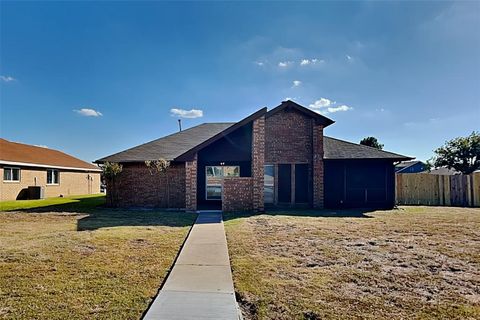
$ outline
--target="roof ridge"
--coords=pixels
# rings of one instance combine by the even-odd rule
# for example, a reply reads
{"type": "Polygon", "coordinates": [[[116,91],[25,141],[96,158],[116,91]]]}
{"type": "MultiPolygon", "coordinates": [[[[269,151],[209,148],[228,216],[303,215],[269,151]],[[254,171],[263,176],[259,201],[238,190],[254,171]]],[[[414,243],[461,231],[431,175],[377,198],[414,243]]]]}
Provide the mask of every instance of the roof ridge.
{"type": "Polygon", "coordinates": [[[367,148],[372,149],[376,151],[379,151],[384,153],[388,153],[393,155],[400,156],[404,157],[405,156],[396,153],[379,149],[378,149],[374,147],[363,145],[359,143],[355,143],[350,141],[340,139],[327,136],[324,135],[325,138],[327,138],[343,142],[358,146],[367,148]]]}

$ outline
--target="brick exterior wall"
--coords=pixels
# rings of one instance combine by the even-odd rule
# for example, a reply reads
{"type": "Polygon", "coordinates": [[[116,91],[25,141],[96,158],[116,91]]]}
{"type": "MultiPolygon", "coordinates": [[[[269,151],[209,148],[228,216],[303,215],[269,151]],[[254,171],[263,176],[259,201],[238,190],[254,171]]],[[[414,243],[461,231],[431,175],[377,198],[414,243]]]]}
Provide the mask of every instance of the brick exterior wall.
{"type": "Polygon", "coordinates": [[[311,162],[312,156],[312,119],[301,113],[294,111],[283,110],[267,118],[265,126],[265,163],[273,164],[276,163],[292,163],[311,162]]]}
{"type": "Polygon", "coordinates": [[[253,200],[252,206],[254,211],[260,212],[264,212],[264,175],[265,153],[265,116],[263,116],[253,121],[252,130],[252,176],[253,180],[252,185],[253,195],[252,202],[253,200]]]}
{"type": "Polygon", "coordinates": [[[168,169],[168,176],[154,171],[151,172],[144,163],[128,163],[123,165],[122,172],[115,178],[115,182],[107,181],[107,205],[122,207],[142,207],[185,208],[185,163],[172,163],[168,169]],[[166,188],[168,179],[169,188],[166,188]]]}
{"type": "MultiPolygon", "coordinates": [[[[222,211],[226,212],[241,211],[248,211],[253,209],[254,201],[253,202],[254,197],[253,188],[254,182],[254,178],[250,177],[229,177],[223,179],[222,184],[222,211]]],[[[263,195],[263,188],[262,193],[263,195]]]]}
{"type": "Polygon", "coordinates": [[[185,206],[186,210],[193,211],[197,210],[197,164],[198,154],[195,154],[194,159],[185,163],[185,206]]]}
{"type": "MultiPolygon", "coordinates": [[[[297,111],[285,109],[272,115],[266,119],[265,128],[265,164],[284,164],[307,163],[309,172],[309,184],[313,190],[309,190],[309,197],[311,200],[311,205],[318,209],[323,207],[323,146],[323,126],[317,125],[313,119],[297,111]]],[[[278,181],[275,182],[278,188],[278,181]]]]}
{"type": "Polygon", "coordinates": [[[92,172],[59,170],[59,185],[47,185],[47,168],[20,167],[20,182],[7,182],[3,181],[3,166],[0,170],[0,176],[2,180],[0,186],[0,200],[16,200],[22,189],[28,188],[28,186],[44,186],[44,197],[57,197],[61,195],[66,196],[94,194],[100,193],[100,172],[92,172]]]}
{"type": "Polygon", "coordinates": [[[323,151],[323,126],[314,123],[313,132],[313,208],[324,208],[324,174],[323,151]]]}

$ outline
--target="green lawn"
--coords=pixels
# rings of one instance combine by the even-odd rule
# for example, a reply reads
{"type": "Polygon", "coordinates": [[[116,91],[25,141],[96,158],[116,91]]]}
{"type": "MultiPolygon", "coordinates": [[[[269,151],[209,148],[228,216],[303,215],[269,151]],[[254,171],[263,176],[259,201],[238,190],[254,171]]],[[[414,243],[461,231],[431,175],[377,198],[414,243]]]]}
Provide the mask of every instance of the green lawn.
{"type": "Polygon", "coordinates": [[[22,200],[4,201],[0,201],[0,211],[6,211],[23,210],[35,208],[39,208],[52,206],[65,205],[61,207],[56,207],[57,210],[63,208],[67,209],[70,208],[81,210],[89,209],[94,208],[105,203],[105,195],[101,194],[96,194],[94,195],[75,196],[69,197],[60,197],[50,198],[38,200],[22,200]]]}
{"type": "Polygon", "coordinates": [[[398,210],[368,212],[315,210],[275,212],[255,216],[241,215],[225,215],[225,225],[235,287],[244,318],[249,319],[480,319],[480,209],[437,207],[403,207],[398,210]]]}
{"type": "MultiPolygon", "coordinates": [[[[136,211],[102,208],[95,208],[99,204],[103,204],[103,197],[74,197],[41,200],[33,202],[22,202],[21,208],[30,208],[41,203],[42,208],[0,213],[0,319],[138,319],[147,308],[170,268],[196,216],[192,214],[151,210],[136,211]]],[[[13,210],[12,204],[8,204],[4,209],[13,210]]]]}

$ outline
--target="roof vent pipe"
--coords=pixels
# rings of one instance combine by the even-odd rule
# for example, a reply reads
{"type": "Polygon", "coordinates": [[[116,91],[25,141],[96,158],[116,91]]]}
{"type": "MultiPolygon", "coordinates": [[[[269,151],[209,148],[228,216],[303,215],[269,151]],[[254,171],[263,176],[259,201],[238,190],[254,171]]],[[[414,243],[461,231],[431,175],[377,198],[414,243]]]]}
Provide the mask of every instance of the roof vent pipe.
{"type": "Polygon", "coordinates": [[[182,130],[181,119],[178,119],[179,129],[180,133],[182,130]]]}

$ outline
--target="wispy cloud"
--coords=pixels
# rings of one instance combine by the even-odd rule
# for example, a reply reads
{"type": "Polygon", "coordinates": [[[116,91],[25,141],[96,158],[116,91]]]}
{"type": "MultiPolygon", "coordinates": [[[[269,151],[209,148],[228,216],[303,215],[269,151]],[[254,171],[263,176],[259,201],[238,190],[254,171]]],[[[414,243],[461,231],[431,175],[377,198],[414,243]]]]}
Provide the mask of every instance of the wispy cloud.
{"type": "Polygon", "coordinates": [[[298,80],[294,80],[293,83],[292,87],[297,87],[301,85],[302,83],[302,81],[298,80]]]}
{"type": "Polygon", "coordinates": [[[340,106],[329,107],[327,108],[327,112],[324,111],[324,113],[333,113],[341,111],[346,111],[353,110],[353,108],[346,105],[338,105],[340,106]]]}
{"type": "Polygon", "coordinates": [[[263,67],[265,64],[265,62],[261,61],[255,61],[254,63],[258,66],[263,67]]]}
{"type": "Polygon", "coordinates": [[[34,145],[34,146],[43,148],[47,148],[48,150],[49,147],[45,145],[34,145]]]}
{"type": "Polygon", "coordinates": [[[293,64],[293,62],[291,61],[282,61],[278,63],[278,66],[282,68],[285,68],[293,64]]]}
{"type": "Polygon", "coordinates": [[[0,80],[3,82],[10,82],[15,81],[17,80],[13,77],[12,76],[0,75],[0,80]]]}
{"type": "Polygon", "coordinates": [[[77,113],[82,116],[91,117],[99,117],[104,115],[100,112],[96,110],[89,108],[82,108],[80,109],[74,109],[73,111],[77,113]]]}
{"type": "Polygon", "coordinates": [[[184,118],[196,118],[203,117],[203,111],[198,109],[185,110],[185,109],[172,108],[170,111],[171,115],[172,116],[184,118]]]}
{"type": "Polygon", "coordinates": [[[348,61],[353,61],[353,57],[347,54],[345,57],[348,61]]]}
{"type": "Polygon", "coordinates": [[[326,62],[325,61],[325,60],[314,58],[312,59],[304,59],[300,60],[300,66],[306,66],[318,64],[326,62]]]}
{"type": "Polygon", "coordinates": [[[323,114],[333,113],[338,112],[343,112],[351,110],[353,110],[353,107],[348,106],[344,104],[340,105],[336,105],[338,104],[334,101],[326,98],[320,98],[313,103],[309,105],[309,108],[316,112],[323,114]]]}

